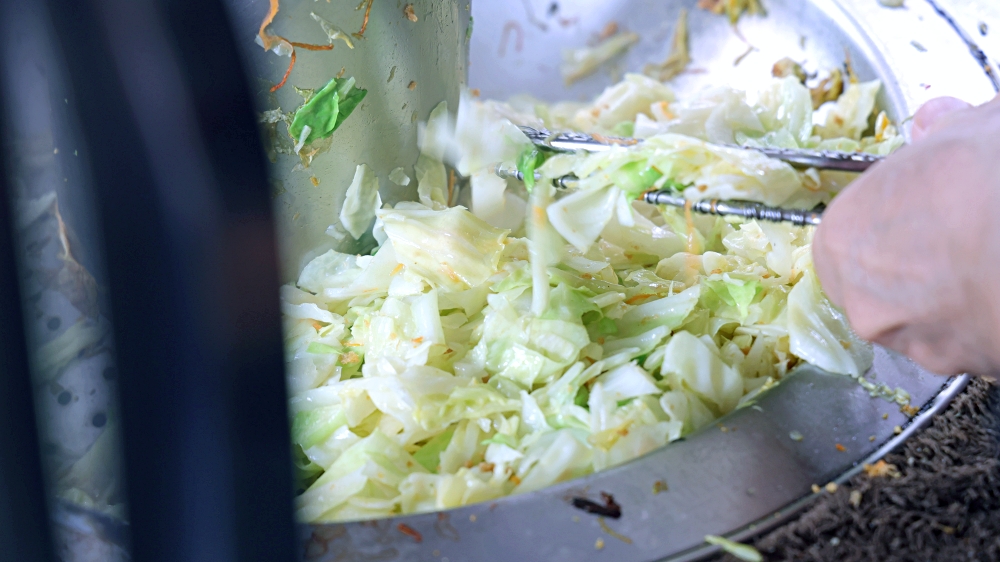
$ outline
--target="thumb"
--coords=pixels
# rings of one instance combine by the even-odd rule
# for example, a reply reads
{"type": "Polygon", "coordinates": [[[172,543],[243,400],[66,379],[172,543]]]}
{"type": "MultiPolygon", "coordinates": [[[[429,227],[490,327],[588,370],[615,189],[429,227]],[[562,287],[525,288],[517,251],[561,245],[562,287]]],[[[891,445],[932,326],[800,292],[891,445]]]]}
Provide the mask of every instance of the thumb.
{"type": "Polygon", "coordinates": [[[914,142],[918,141],[930,134],[948,116],[958,111],[972,107],[969,103],[952,97],[940,97],[932,100],[923,105],[914,116],[911,134],[914,142]]]}

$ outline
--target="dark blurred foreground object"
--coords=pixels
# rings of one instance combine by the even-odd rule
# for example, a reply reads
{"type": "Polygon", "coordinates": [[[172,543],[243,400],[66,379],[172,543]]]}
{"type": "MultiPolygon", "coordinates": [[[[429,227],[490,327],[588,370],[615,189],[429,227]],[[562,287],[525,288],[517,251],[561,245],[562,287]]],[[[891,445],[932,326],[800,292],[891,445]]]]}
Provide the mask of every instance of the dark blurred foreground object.
{"type": "Polygon", "coordinates": [[[48,512],[44,491],[27,350],[16,269],[13,235],[14,223],[7,194],[7,178],[0,160],[0,562],[48,562],[53,560],[47,522],[48,512]]]}
{"type": "MultiPolygon", "coordinates": [[[[67,106],[73,109],[96,206],[118,369],[131,556],[135,561],[292,561],[295,555],[291,460],[278,302],[278,271],[265,162],[243,69],[223,8],[217,0],[84,0],[76,2],[1,0],[4,33],[2,80],[5,92],[16,88],[21,75],[36,69],[15,57],[19,26],[41,33],[62,58],[67,106]]],[[[0,338],[0,413],[4,435],[0,443],[0,490],[12,489],[7,479],[16,478],[18,495],[0,493],[0,560],[48,561],[46,517],[32,416],[25,347],[12,279],[15,241],[0,235],[0,338]],[[8,552],[4,533],[8,530],[33,551],[8,552]],[[6,464],[16,458],[23,476],[6,464]]],[[[4,205],[11,201],[11,190],[1,189],[4,205]]],[[[13,225],[0,213],[0,225],[13,225]]]]}

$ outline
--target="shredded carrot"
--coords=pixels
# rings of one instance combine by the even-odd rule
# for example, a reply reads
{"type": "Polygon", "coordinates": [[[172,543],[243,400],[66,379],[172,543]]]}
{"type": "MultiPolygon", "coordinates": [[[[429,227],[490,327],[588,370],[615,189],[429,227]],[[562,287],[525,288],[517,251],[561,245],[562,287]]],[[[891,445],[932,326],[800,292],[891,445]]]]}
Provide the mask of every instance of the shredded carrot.
{"type": "MultiPolygon", "coordinates": [[[[328,45],[318,45],[288,41],[288,40],[280,36],[267,33],[266,29],[273,21],[279,10],[279,0],[270,0],[270,6],[267,14],[261,24],[259,31],[259,35],[265,50],[270,50],[282,42],[289,44],[292,48],[290,56],[290,63],[282,79],[279,83],[272,87],[270,91],[274,92],[283,87],[286,83],[296,63],[296,55],[295,48],[300,48],[312,51],[326,51],[333,50],[334,46],[332,42],[328,45]]],[[[367,12],[365,21],[367,24],[367,12]]]]}
{"type": "Polygon", "coordinates": [[[449,170],[448,185],[448,203],[451,204],[453,194],[453,190],[456,182],[456,176],[454,170],[449,170]]]}
{"type": "Polygon", "coordinates": [[[394,276],[400,272],[404,269],[404,265],[402,264],[397,264],[397,265],[390,274],[390,277],[394,276]]]}
{"type": "Polygon", "coordinates": [[[265,50],[269,50],[273,48],[276,43],[280,42],[282,38],[265,33],[266,28],[272,23],[279,10],[279,0],[270,0],[270,5],[269,10],[262,23],[259,30],[259,35],[262,41],[265,50]]]}
{"type": "Polygon", "coordinates": [[[317,331],[322,329],[323,326],[318,322],[314,320],[310,322],[313,328],[317,330],[317,331]]]}
{"type": "Polygon", "coordinates": [[[515,474],[511,474],[510,481],[516,485],[518,485],[521,483],[521,479],[515,474]]]}
{"type": "Polygon", "coordinates": [[[686,237],[686,249],[689,254],[695,254],[696,239],[695,236],[695,227],[693,219],[692,206],[692,201],[686,200],[684,208],[684,213],[687,230],[686,237]]]}
{"type": "Polygon", "coordinates": [[[416,338],[415,338],[411,341],[415,344],[419,344],[423,343],[424,339],[423,337],[418,337],[416,338]]]}
{"type": "Polygon", "coordinates": [[[305,43],[293,42],[289,41],[289,44],[296,48],[301,48],[306,50],[315,51],[329,51],[334,49],[334,45],[332,43],[327,45],[318,45],[305,43]]]}
{"type": "Polygon", "coordinates": [[[296,59],[296,54],[293,49],[290,59],[290,63],[281,81],[270,89],[271,92],[275,92],[281,88],[285,85],[295,65],[296,59]]]}
{"type": "Polygon", "coordinates": [[[623,301],[627,304],[631,305],[635,303],[652,297],[652,294],[638,294],[623,301]]]}
{"type": "Polygon", "coordinates": [[[840,452],[844,452],[846,451],[846,447],[843,445],[839,443],[838,442],[835,446],[836,450],[840,452]]]}
{"type": "Polygon", "coordinates": [[[358,38],[363,38],[365,32],[368,24],[371,8],[374,0],[367,0],[367,5],[365,11],[363,22],[359,32],[352,34],[354,36],[358,38]]]}
{"type": "Polygon", "coordinates": [[[422,535],[417,531],[411,527],[405,524],[401,523],[397,525],[397,529],[402,533],[414,539],[415,542],[420,543],[422,542],[422,535]]]}
{"type": "Polygon", "coordinates": [[[348,347],[359,347],[363,346],[363,344],[358,342],[348,342],[344,344],[344,345],[348,347]]]}

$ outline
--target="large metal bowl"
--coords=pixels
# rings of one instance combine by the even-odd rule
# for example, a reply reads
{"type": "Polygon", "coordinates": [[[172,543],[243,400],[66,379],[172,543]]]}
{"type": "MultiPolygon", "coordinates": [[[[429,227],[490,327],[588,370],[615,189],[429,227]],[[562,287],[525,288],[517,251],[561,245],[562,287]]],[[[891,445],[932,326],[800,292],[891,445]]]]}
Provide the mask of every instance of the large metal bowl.
{"type": "MultiPolygon", "coordinates": [[[[330,561],[357,555],[387,560],[616,560],[620,561],[693,560],[714,552],[703,540],[709,534],[743,538],[786,520],[812,499],[811,485],[843,481],[927,423],[968,381],[963,377],[948,380],[926,373],[905,359],[879,349],[871,376],[875,381],[907,389],[924,412],[911,420],[886,401],[871,397],[852,380],[805,367],[757,403],[758,408],[738,410],[715,426],[623,466],[537,492],[455,510],[379,521],[305,527],[304,554],[312,559],[330,561]],[[605,520],[572,507],[573,496],[598,497],[600,492],[611,493],[624,510],[621,519],[605,520]],[[421,543],[399,529],[408,527],[421,535],[421,543]],[[801,442],[789,437],[794,431],[802,435],[801,442]]],[[[547,100],[592,98],[619,74],[665,58],[680,9],[689,9],[693,66],[706,71],[682,76],[673,85],[684,94],[721,83],[749,89],[769,75],[772,64],[784,56],[805,61],[812,70],[840,65],[848,52],[862,79],[880,78],[886,84],[879,103],[895,121],[904,121],[924,101],[937,95],[955,95],[977,103],[992,97],[994,88],[957,33],[928,4],[914,0],[903,10],[889,10],[872,1],[770,0],[768,18],[746,18],[738,28],[756,50],[734,65],[748,47],[724,19],[695,9],[695,0],[660,2],[633,0],[526,0],[522,2],[477,2],[471,7],[475,22],[470,48],[469,81],[487,97],[503,98],[525,92],[547,100]],[[584,45],[611,20],[643,37],[612,72],[600,72],[566,89],[557,71],[562,49],[584,45]]]]}
{"type": "MultiPolygon", "coordinates": [[[[760,81],[777,59],[790,55],[815,70],[840,64],[848,51],[861,78],[881,78],[886,85],[880,103],[896,121],[904,121],[923,101],[938,95],[956,95],[976,104],[995,95],[982,63],[971,56],[967,39],[973,39],[995,57],[1000,43],[975,31],[982,20],[1000,30],[1000,9],[986,1],[945,3],[965,38],[925,0],[909,0],[905,9],[888,10],[873,0],[768,0],[768,18],[746,18],[738,28],[755,51],[734,65],[748,47],[723,19],[695,9],[696,1],[655,2],[644,0],[528,0],[509,2],[450,0],[415,4],[418,23],[402,19],[403,3],[376,0],[372,9],[373,24],[360,48],[301,54],[292,83],[302,87],[319,86],[345,66],[371,94],[339,132],[335,149],[318,157],[309,172],[295,171],[296,158],[279,155],[273,168],[276,210],[282,223],[285,278],[293,279],[306,259],[328,249],[350,250],[350,244],[324,234],[336,218],[356,164],[366,162],[383,178],[383,197],[389,203],[415,195],[384,180],[397,165],[410,169],[416,160],[416,125],[441,98],[454,103],[468,67],[469,82],[486,96],[502,98],[524,91],[549,100],[591,97],[612,81],[611,73],[601,72],[565,89],[557,71],[561,48],[581,46],[610,21],[641,34],[642,40],[617,66],[623,72],[664,57],[680,8],[691,11],[693,66],[707,72],[681,76],[673,86],[688,93],[710,83],[748,87],[760,81]],[[475,19],[469,57],[445,45],[465,42],[470,13],[475,19]]],[[[877,382],[906,388],[923,411],[911,420],[886,401],[871,397],[852,380],[805,367],[749,408],[739,410],[708,429],[623,466],[539,491],[455,510],[367,522],[302,526],[302,556],[309,560],[492,560],[615,561],[694,560],[713,552],[702,540],[707,533],[741,539],[786,520],[812,499],[811,485],[842,481],[925,425],[967,382],[965,376],[947,380],[922,371],[907,360],[878,349],[871,376],[877,382]],[[610,492],[622,507],[621,519],[606,520],[573,508],[572,497],[597,495],[610,492]]],[[[288,60],[264,52],[250,42],[266,8],[267,0],[231,0],[233,20],[246,34],[246,55],[258,88],[260,110],[298,105],[291,87],[270,95],[270,85],[280,80],[288,60]]],[[[303,42],[324,42],[324,36],[308,17],[313,10],[332,20],[357,16],[352,3],[284,0],[275,30],[303,42]]],[[[120,545],[125,535],[120,522],[64,505],[57,517],[66,531],[120,545]]]]}

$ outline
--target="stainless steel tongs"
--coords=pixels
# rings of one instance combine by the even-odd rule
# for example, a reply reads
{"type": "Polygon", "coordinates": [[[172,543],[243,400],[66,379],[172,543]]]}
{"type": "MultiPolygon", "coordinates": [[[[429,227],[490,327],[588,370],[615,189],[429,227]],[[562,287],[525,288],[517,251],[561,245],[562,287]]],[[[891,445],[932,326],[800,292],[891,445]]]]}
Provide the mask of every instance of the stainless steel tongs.
{"type": "MultiPolygon", "coordinates": [[[[644,193],[643,199],[650,204],[689,208],[694,212],[723,216],[737,216],[742,218],[775,222],[787,222],[798,226],[819,225],[821,221],[822,209],[810,210],[774,208],[756,202],[716,200],[689,201],[674,190],[655,190],[644,193]]],[[[853,172],[863,172],[883,159],[883,157],[865,153],[851,153],[794,149],[729,146],[733,148],[755,151],[798,167],[853,172]]],[[[571,132],[553,133],[547,130],[521,126],[521,131],[536,145],[562,152],[586,151],[597,152],[609,150],[617,146],[624,147],[640,145],[643,140],[571,132]]],[[[516,169],[498,165],[495,171],[498,176],[523,181],[523,174],[516,169]]],[[[573,175],[553,180],[555,187],[563,189],[574,189],[578,180],[573,175]]]]}

